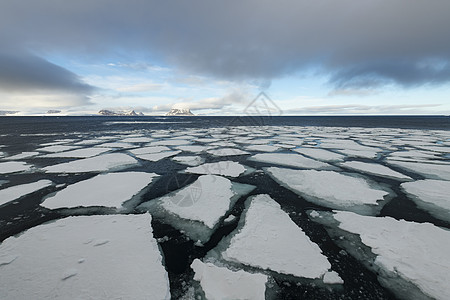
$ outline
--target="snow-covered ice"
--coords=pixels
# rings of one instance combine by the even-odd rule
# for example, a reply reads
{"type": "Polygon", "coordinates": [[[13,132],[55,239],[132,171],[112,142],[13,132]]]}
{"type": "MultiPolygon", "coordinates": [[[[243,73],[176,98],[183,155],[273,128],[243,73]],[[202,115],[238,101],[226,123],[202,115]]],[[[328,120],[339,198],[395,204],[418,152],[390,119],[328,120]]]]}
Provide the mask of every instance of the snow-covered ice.
{"type": "Polygon", "coordinates": [[[298,148],[292,150],[315,159],[323,161],[341,161],[346,157],[344,156],[328,150],[317,148],[298,148]]]}
{"type": "Polygon", "coordinates": [[[249,205],[245,213],[244,222],[242,227],[238,229],[236,234],[231,238],[229,247],[222,254],[223,259],[228,261],[242,264],[262,269],[267,269],[284,274],[307,278],[321,278],[327,273],[331,266],[329,262],[322,252],[318,245],[311,241],[307,235],[290,219],[289,215],[282,210],[279,204],[272,199],[267,195],[258,195],[248,198],[249,205]]]}
{"type": "Polygon", "coordinates": [[[126,138],[122,140],[121,141],[121,142],[126,143],[146,143],[150,142],[154,140],[153,138],[145,137],[128,137],[130,138],[126,138]]]}
{"type": "Polygon", "coordinates": [[[47,158],[87,158],[99,155],[107,152],[112,150],[114,149],[106,148],[98,148],[92,147],[94,148],[86,148],[73,150],[69,151],[53,153],[49,154],[43,155],[40,157],[47,158]]]}
{"type": "Polygon", "coordinates": [[[151,217],[148,213],[141,215],[114,215],[70,217],[31,228],[19,236],[6,239],[0,246],[0,299],[7,300],[22,299],[170,299],[169,277],[162,263],[162,258],[156,241],[153,236],[151,225],[151,217]]]}
{"type": "Polygon", "coordinates": [[[315,169],[320,168],[333,168],[332,166],[326,163],[311,159],[303,156],[299,154],[283,153],[260,153],[262,154],[257,154],[250,157],[249,160],[267,163],[277,165],[281,165],[293,167],[310,169],[311,168],[315,169]]]}
{"type": "Polygon", "coordinates": [[[450,181],[426,179],[413,182],[403,183],[401,184],[401,188],[407,193],[409,198],[415,202],[417,206],[427,211],[432,215],[439,219],[446,221],[450,223],[450,181]]]}
{"type": "Polygon", "coordinates": [[[177,146],[176,149],[177,149],[188,152],[199,153],[204,152],[212,147],[207,146],[193,145],[186,145],[184,146],[177,146]]]}
{"type": "Polygon", "coordinates": [[[253,145],[245,147],[245,150],[251,151],[268,152],[273,152],[279,150],[280,148],[279,146],[271,145],[265,145],[255,144],[257,145],[253,145]]]}
{"type": "Polygon", "coordinates": [[[105,143],[98,145],[94,146],[96,147],[113,148],[126,149],[134,148],[137,146],[130,143],[116,142],[107,142],[109,143],[105,143]]]}
{"type": "Polygon", "coordinates": [[[94,177],[68,186],[62,190],[57,192],[53,196],[47,197],[41,206],[51,209],[64,208],[82,207],[99,206],[121,208],[123,203],[131,199],[152,182],[158,175],[154,173],[136,172],[121,172],[115,173],[100,174],[94,177]]]}
{"type": "Polygon", "coordinates": [[[245,172],[246,168],[242,165],[237,162],[231,161],[221,161],[213,163],[208,163],[194,167],[187,168],[186,171],[187,173],[202,174],[208,174],[228,176],[233,177],[237,177],[245,172]]]}
{"type": "Polygon", "coordinates": [[[135,156],[141,159],[155,162],[168,157],[174,156],[182,152],[180,151],[166,151],[162,152],[155,153],[141,154],[135,156]]]}
{"type": "Polygon", "coordinates": [[[419,174],[429,179],[437,179],[450,180],[450,164],[445,164],[425,163],[415,162],[397,161],[390,159],[385,160],[391,165],[419,174]]]}
{"type": "Polygon", "coordinates": [[[56,145],[52,146],[49,146],[37,149],[36,150],[36,151],[43,152],[49,152],[53,153],[67,151],[79,148],[78,146],[57,145],[56,145]]]}
{"type": "Polygon", "coordinates": [[[370,215],[375,214],[380,211],[384,203],[380,203],[390,195],[389,191],[385,190],[378,186],[362,178],[343,174],[333,171],[301,170],[297,170],[273,167],[270,167],[265,170],[274,180],[311,202],[324,206],[336,209],[342,209],[370,215]]]}
{"type": "Polygon", "coordinates": [[[266,283],[268,279],[266,275],[249,273],[242,270],[237,271],[233,271],[225,267],[219,267],[211,263],[204,263],[198,259],[195,259],[190,266],[195,271],[194,280],[198,281],[207,299],[211,300],[232,299],[236,300],[240,299],[244,300],[258,300],[265,299],[265,295],[266,283]]]}
{"type": "Polygon", "coordinates": [[[186,145],[191,143],[191,141],[182,139],[163,139],[165,140],[154,141],[150,143],[149,144],[149,145],[154,146],[173,146],[186,145]]]}
{"type": "Polygon", "coordinates": [[[23,184],[10,187],[0,190],[0,206],[34,192],[42,189],[51,185],[52,185],[52,181],[48,180],[41,180],[31,183],[23,184]]]}
{"type": "Polygon", "coordinates": [[[207,154],[208,153],[212,155],[221,157],[222,156],[227,156],[244,155],[249,154],[251,153],[235,148],[219,148],[217,149],[213,149],[207,150],[207,154]]]}
{"type": "Polygon", "coordinates": [[[170,151],[171,149],[165,146],[149,146],[145,147],[141,147],[136,149],[129,150],[132,154],[137,155],[146,154],[157,153],[165,151],[170,151]]]}
{"type": "Polygon", "coordinates": [[[6,160],[16,160],[27,159],[35,156],[39,154],[39,152],[22,152],[22,153],[7,157],[3,158],[6,160]]]}
{"type": "Polygon", "coordinates": [[[173,159],[171,160],[178,162],[178,163],[193,167],[201,164],[204,163],[204,158],[203,158],[200,156],[176,156],[171,158],[173,159]]]}
{"type": "Polygon", "coordinates": [[[111,154],[106,154],[89,158],[77,160],[69,162],[46,167],[43,170],[50,173],[70,173],[93,172],[101,172],[108,171],[125,168],[131,166],[138,164],[138,161],[128,155],[121,153],[109,153],[111,154]]]}
{"type": "Polygon", "coordinates": [[[138,210],[149,210],[154,216],[164,220],[176,228],[185,231],[187,236],[194,240],[207,241],[220,220],[232,207],[240,197],[247,194],[254,189],[254,186],[232,182],[224,177],[213,175],[202,175],[193,183],[181,189],[159,198],[148,201],[138,206],[138,210]]]}
{"type": "Polygon", "coordinates": [[[412,180],[412,178],[408,176],[395,171],[385,166],[375,163],[368,163],[356,161],[348,161],[338,164],[343,167],[358,171],[361,171],[365,173],[385,177],[400,180],[412,180]]]}
{"type": "Polygon", "coordinates": [[[0,174],[4,174],[22,172],[31,170],[32,166],[24,162],[14,161],[10,161],[6,162],[0,162],[0,174]]]}
{"type": "Polygon", "coordinates": [[[369,268],[377,272],[380,283],[391,290],[401,299],[447,299],[450,294],[450,286],[447,282],[450,268],[450,231],[428,223],[418,223],[394,219],[390,217],[375,217],[363,216],[350,212],[336,211],[332,213],[321,213],[322,218],[312,218],[318,222],[326,225],[331,235],[335,238],[336,242],[361,261],[369,268]],[[361,242],[368,247],[357,246],[361,242]]]}

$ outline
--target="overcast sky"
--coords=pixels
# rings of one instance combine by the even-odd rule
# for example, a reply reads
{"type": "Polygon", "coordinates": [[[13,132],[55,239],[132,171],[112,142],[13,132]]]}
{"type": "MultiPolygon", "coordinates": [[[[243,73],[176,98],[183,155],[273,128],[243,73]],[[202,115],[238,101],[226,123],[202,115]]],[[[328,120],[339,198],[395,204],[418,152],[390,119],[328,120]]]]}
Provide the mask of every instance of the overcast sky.
{"type": "Polygon", "coordinates": [[[133,109],[149,114],[162,114],[174,107],[190,108],[194,113],[214,115],[242,114],[249,103],[263,90],[284,114],[315,115],[344,114],[450,114],[450,0],[398,0],[232,1],[208,1],[88,0],[66,1],[40,0],[0,0],[0,111],[18,111],[22,114],[37,114],[52,110],[60,110],[66,114],[95,113],[101,109],[133,109]]]}

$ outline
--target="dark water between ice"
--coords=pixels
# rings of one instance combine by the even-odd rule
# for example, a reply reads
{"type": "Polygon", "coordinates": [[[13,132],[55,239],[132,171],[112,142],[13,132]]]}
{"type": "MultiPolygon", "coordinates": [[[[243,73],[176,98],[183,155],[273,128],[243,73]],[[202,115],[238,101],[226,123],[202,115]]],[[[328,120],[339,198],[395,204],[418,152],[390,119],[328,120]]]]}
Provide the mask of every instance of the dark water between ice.
{"type": "MultiPolygon", "coordinates": [[[[94,138],[103,135],[144,134],[160,130],[177,131],[195,128],[226,128],[236,126],[298,126],[384,128],[427,130],[450,130],[450,118],[446,116],[427,116],[409,117],[381,116],[379,117],[120,117],[0,117],[0,145],[4,146],[0,150],[9,156],[39,148],[41,144],[50,143],[60,139],[72,139],[76,140],[94,138]]],[[[267,193],[280,204],[285,211],[290,212],[291,219],[300,226],[314,242],[318,244],[333,266],[345,282],[343,289],[330,289],[309,283],[298,285],[283,278],[275,278],[279,287],[278,299],[396,299],[393,295],[379,284],[375,275],[356,260],[342,252],[330,238],[322,226],[309,220],[305,213],[307,209],[330,210],[305,201],[289,190],[282,187],[265,174],[259,172],[237,178],[232,181],[251,184],[257,187],[251,194],[267,193]]],[[[213,235],[210,241],[202,247],[196,246],[181,233],[170,226],[154,220],[153,224],[155,238],[169,237],[169,240],[160,244],[164,254],[166,266],[171,282],[171,293],[175,299],[184,293],[184,285],[192,279],[193,273],[189,267],[193,259],[202,257],[237,226],[237,222],[222,226],[213,235]]],[[[81,211],[71,210],[48,210],[39,206],[44,196],[54,191],[56,187],[50,187],[24,197],[14,203],[0,207],[0,242],[31,227],[68,215],[114,213],[113,210],[95,208],[81,211]]],[[[142,161],[140,165],[126,170],[135,170],[159,173],[161,177],[143,197],[142,202],[161,196],[195,181],[198,175],[178,174],[184,167],[168,159],[157,162],[142,161]]],[[[418,209],[404,194],[393,180],[372,176],[378,182],[392,185],[397,196],[384,207],[380,215],[420,222],[430,222],[436,225],[449,228],[449,224],[434,218],[427,213],[418,209]]],[[[93,177],[94,173],[73,174],[64,176],[39,172],[0,175],[0,180],[10,181],[0,188],[45,179],[52,180],[56,185],[73,183],[93,177]]],[[[32,164],[39,168],[67,161],[69,159],[57,159],[32,158],[23,160],[32,164]]],[[[268,164],[247,161],[245,156],[226,157],[259,170],[268,164]]],[[[233,208],[233,214],[239,216],[244,208],[244,202],[247,197],[242,197],[233,208]]],[[[220,161],[225,158],[206,156],[206,162],[220,161]]],[[[419,175],[401,171],[417,179],[421,179],[419,175]]]]}

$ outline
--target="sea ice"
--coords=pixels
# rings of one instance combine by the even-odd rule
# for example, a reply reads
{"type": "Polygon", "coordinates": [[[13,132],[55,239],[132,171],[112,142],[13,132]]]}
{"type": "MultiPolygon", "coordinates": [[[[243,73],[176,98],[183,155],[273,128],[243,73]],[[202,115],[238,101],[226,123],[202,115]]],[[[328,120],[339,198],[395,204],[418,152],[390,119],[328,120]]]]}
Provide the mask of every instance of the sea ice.
{"type": "Polygon", "coordinates": [[[112,153],[93,157],[50,166],[43,168],[44,171],[51,173],[71,173],[94,172],[101,172],[108,171],[125,168],[130,166],[137,165],[138,161],[128,155],[120,153],[112,153]]]}
{"type": "Polygon", "coordinates": [[[185,165],[195,167],[193,166],[197,166],[203,163],[204,161],[204,159],[200,156],[176,156],[172,158],[172,160],[185,165]]]}
{"type": "Polygon", "coordinates": [[[94,146],[96,147],[113,148],[126,149],[134,148],[137,146],[129,143],[117,142],[107,142],[109,143],[105,143],[98,145],[94,146]]]}
{"type": "Polygon", "coordinates": [[[152,231],[150,214],[142,215],[114,215],[69,217],[34,227],[17,236],[6,239],[0,246],[0,299],[6,300],[15,299],[170,299],[170,290],[168,276],[162,263],[162,257],[152,231]]]}
{"type": "Polygon", "coordinates": [[[450,164],[440,164],[424,163],[412,162],[398,161],[387,159],[386,161],[391,165],[417,173],[427,178],[432,179],[437,179],[450,180],[450,164]]]}
{"type": "Polygon", "coordinates": [[[17,199],[42,189],[53,184],[50,180],[39,180],[39,181],[31,183],[18,185],[7,188],[0,190],[0,206],[17,199]]]}
{"type": "Polygon", "coordinates": [[[177,146],[176,149],[177,149],[188,152],[199,153],[204,152],[212,147],[207,146],[193,145],[186,145],[184,146],[177,146]]]}
{"type": "Polygon", "coordinates": [[[265,299],[265,295],[266,283],[268,279],[266,275],[249,273],[242,270],[237,271],[233,271],[225,267],[218,267],[211,263],[204,263],[198,259],[195,259],[190,266],[195,271],[194,280],[198,281],[207,299],[213,300],[214,299],[256,300],[265,299]]]}
{"type": "Polygon", "coordinates": [[[24,162],[14,161],[11,161],[7,162],[0,162],[0,174],[4,174],[22,172],[31,170],[32,166],[33,165],[28,165],[28,164],[24,162]]]}
{"type": "Polygon", "coordinates": [[[47,197],[41,206],[51,209],[64,208],[82,207],[99,206],[121,208],[123,203],[131,199],[152,182],[158,175],[154,173],[136,172],[121,172],[119,173],[111,173],[98,175],[94,177],[68,186],[62,190],[57,192],[53,196],[47,197]]]}
{"type": "Polygon", "coordinates": [[[129,150],[132,154],[137,155],[146,154],[157,153],[165,151],[170,151],[171,149],[165,146],[151,146],[147,147],[142,147],[135,149],[129,150]]]}
{"type": "Polygon", "coordinates": [[[126,143],[146,143],[150,142],[154,140],[153,138],[145,137],[128,137],[130,138],[126,138],[122,140],[121,141],[121,142],[126,143]]]}
{"type": "Polygon", "coordinates": [[[192,142],[188,140],[178,139],[163,139],[165,140],[154,141],[149,144],[149,145],[154,146],[173,146],[186,145],[191,143],[192,142]]]}
{"type": "Polygon", "coordinates": [[[245,167],[237,162],[231,161],[220,161],[213,163],[208,163],[195,167],[191,167],[186,169],[186,173],[203,174],[208,174],[228,176],[233,177],[237,177],[246,171],[245,167]]]}
{"type": "Polygon", "coordinates": [[[93,147],[95,148],[88,148],[78,149],[70,151],[60,152],[48,154],[42,156],[40,157],[47,158],[86,158],[96,156],[109,151],[113,150],[114,149],[106,148],[97,148],[93,147]]]}
{"type": "Polygon", "coordinates": [[[380,203],[391,195],[389,192],[376,185],[362,178],[346,175],[333,171],[301,170],[296,170],[272,167],[265,170],[274,180],[311,202],[334,209],[342,209],[370,215],[375,214],[381,210],[384,203],[380,203]]]}
{"type": "Polygon", "coordinates": [[[279,150],[280,148],[279,146],[271,145],[264,145],[256,144],[258,145],[253,145],[245,147],[246,150],[251,151],[268,152],[273,152],[279,150]]]}
{"type": "Polygon", "coordinates": [[[394,219],[390,217],[376,217],[362,216],[351,212],[335,211],[334,213],[324,212],[320,213],[323,218],[314,218],[314,220],[327,226],[331,236],[333,236],[338,244],[343,247],[351,254],[362,261],[367,267],[375,271],[381,284],[390,289],[401,299],[447,299],[450,294],[450,286],[447,281],[450,268],[450,231],[428,223],[418,223],[394,219]],[[360,246],[361,242],[367,247],[360,246]]]}
{"type": "Polygon", "coordinates": [[[323,161],[342,161],[345,157],[344,155],[338,154],[334,152],[323,149],[313,148],[298,148],[292,150],[294,151],[304,155],[311,157],[311,158],[323,161]]]}
{"type": "Polygon", "coordinates": [[[79,148],[78,146],[57,145],[56,145],[52,146],[49,146],[37,149],[36,150],[36,151],[43,152],[49,152],[53,153],[67,151],[79,148]]]}
{"type": "Polygon", "coordinates": [[[413,182],[403,183],[401,184],[401,188],[407,193],[409,198],[415,202],[417,206],[427,211],[432,215],[439,219],[446,221],[450,223],[450,200],[449,196],[450,186],[450,181],[436,180],[427,179],[413,182]]]}
{"type": "Polygon", "coordinates": [[[298,154],[284,153],[263,153],[261,154],[257,154],[250,157],[249,160],[261,162],[278,165],[283,165],[293,167],[310,169],[311,168],[333,168],[332,166],[326,163],[314,160],[303,156],[298,154]]]}
{"type": "Polygon", "coordinates": [[[180,151],[166,151],[164,152],[154,153],[144,154],[140,154],[135,156],[139,158],[141,159],[155,162],[165,158],[173,156],[178,154],[182,152],[180,151]]]}
{"type": "Polygon", "coordinates": [[[346,155],[350,157],[358,157],[371,159],[377,157],[380,150],[357,150],[346,149],[342,150],[337,150],[341,153],[346,155]]]}
{"type": "Polygon", "coordinates": [[[18,160],[30,158],[35,156],[39,154],[39,152],[22,152],[22,153],[7,157],[3,158],[6,160],[18,160]]]}
{"type": "Polygon", "coordinates": [[[242,155],[251,154],[247,152],[236,148],[220,148],[218,149],[213,149],[207,150],[207,154],[208,153],[215,156],[229,156],[242,155]]]}
{"type": "Polygon", "coordinates": [[[356,161],[348,161],[339,164],[340,166],[354,170],[359,171],[365,172],[365,173],[379,176],[386,177],[399,180],[412,180],[412,178],[410,177],[395,171],[385,166],[375,163],[368,163],[356,161]]]}
{"type": "Polygon", "coordinates": [[[231,238],[229,247],[222,254],[223,259],[232,262],[239,263],[262,269],[267,269],[284,274],[307,278],[321,278],[327,273],[331,266],[329,262],[322,252],[318,245],[311,241],[301,228],[297,226],[281,208],[279,204],[272,199],[267,195],[252,196],[248,200],[250,203],[245,214],[244,221],[242,228],[238,229],[236,234],[231,238]]]}
{"type": "Polygon", "coordinates": [[[140,211],[149,210],[154,216],[164,220],[180,230],[185,231],[186,235],[195,241],[199,240],[203,243],[208,241],[213,231],[222,217],[228,212],[240,197],[247,194],[253,190],[254,186],[232,182],[226,178],[214,175],[202,175],[195,182],[179,190],[162,197],[148,201],[137,207],[140,211]]]}

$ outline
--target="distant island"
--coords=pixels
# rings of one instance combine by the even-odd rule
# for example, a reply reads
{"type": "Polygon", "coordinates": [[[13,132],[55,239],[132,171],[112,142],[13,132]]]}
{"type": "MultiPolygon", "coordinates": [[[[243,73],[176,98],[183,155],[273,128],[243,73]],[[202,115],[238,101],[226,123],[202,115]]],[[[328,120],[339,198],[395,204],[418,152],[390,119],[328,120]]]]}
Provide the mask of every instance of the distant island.
{"type": "Polygon", "coordinates": [[[166,112],[166,116],[194,116],[194,114],[189,110],[191,109],[180,109],[172,108],[167,114],[166,112]]]}
{"type": "Polygon", "coordinates": [[[104,109],[106,110],[101,110],[97,113],[100,115],[107,116],[143,116],[145,115],[141,112],[137,113],[133,110],[129,111],[114,111],[108,110],[104,109]]]}

